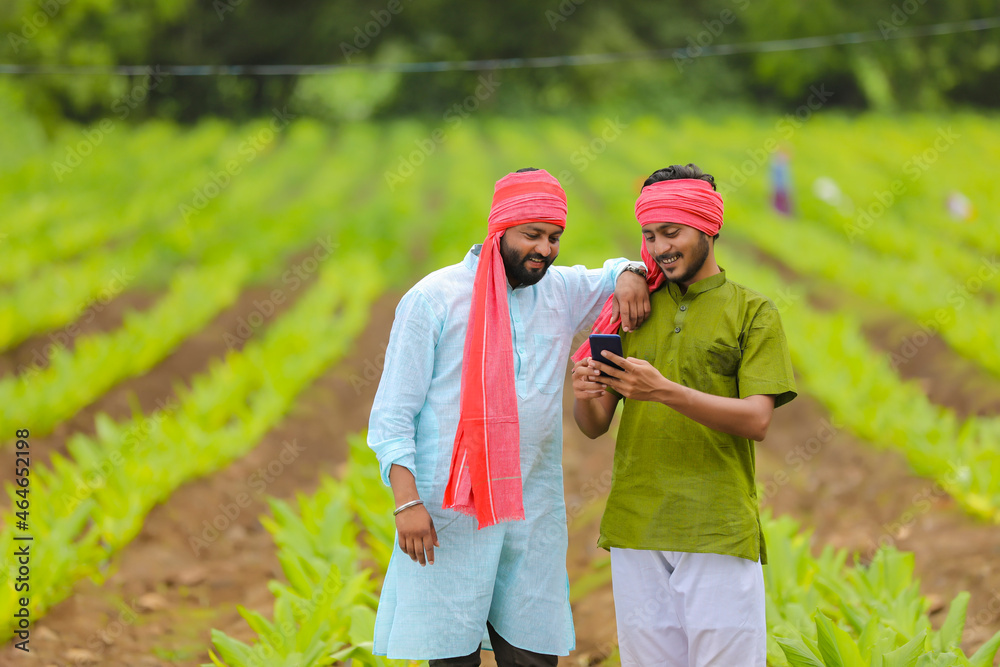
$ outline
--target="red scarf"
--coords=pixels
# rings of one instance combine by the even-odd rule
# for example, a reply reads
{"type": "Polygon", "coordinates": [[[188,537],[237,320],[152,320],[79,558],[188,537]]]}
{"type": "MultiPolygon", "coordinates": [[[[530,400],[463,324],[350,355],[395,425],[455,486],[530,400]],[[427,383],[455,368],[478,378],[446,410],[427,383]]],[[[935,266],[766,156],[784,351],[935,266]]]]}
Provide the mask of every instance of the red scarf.
{"type": "Polygon", "coordinates": [[[520,224],[543,222],[565,227],[567,211],[566,196],[558,181],[544,170],[509,174],[497,182],[488,223],[488,233],[481,249],[475,279],[463,357],[459,421],[443,506],[476,516],[480,529],[501,521],[524,519],[519,448],[519,426],[507,288],[508,282],[499,242],[506,230],[520,224]]]}
{"type": "MultiPolygon", "coordinates": [[[[723,223],[724,208],[722,198],[708,182],[698,179],[674,179],[653,183],[643,188],[635,204],[635,215],[641,226],[666,222],[690,226],[712,236],[718,233],[723,223]]],[[[651,293],[660,287],[666,278],[648,250],[644,238],[641,247],[641,257],[647,269],[646,278],[648,288],[651,293]]],[[[617,333],[621,323],[620,317],[612,320],[612,297],[609,297],[594,324],[592,333],[617,333]]],[[[592,355],[588,339],[571,357],[575,363],[592,355]]]]}

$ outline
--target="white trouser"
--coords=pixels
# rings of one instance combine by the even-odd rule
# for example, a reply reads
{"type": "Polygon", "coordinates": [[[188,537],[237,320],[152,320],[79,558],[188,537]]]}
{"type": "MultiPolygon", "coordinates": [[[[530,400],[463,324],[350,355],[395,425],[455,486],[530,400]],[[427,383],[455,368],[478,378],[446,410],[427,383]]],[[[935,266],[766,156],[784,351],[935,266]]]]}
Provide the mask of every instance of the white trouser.
{"type": "Polygon", "coordinates": [[[710,554],[611,548],[611,562],[620,654],[622,667],[766,667],[766,629],[764,584],[761,564],[739,557],[710,554]]]}

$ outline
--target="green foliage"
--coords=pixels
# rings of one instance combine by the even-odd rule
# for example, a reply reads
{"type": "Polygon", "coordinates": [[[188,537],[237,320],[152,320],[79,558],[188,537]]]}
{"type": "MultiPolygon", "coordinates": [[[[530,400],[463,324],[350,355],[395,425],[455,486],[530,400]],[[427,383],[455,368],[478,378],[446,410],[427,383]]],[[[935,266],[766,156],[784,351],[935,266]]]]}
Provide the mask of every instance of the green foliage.
{"type": "MultiPolygon", "coordinates": [[[[920,594],[913,568],[913,555],[889,548],[877,551],[868,565],[846,566],[847,553],[826,547],[817,559],[810,554],[808,533],[789,517],[772,518],[766,515],[761,518],[768,546],[769,565],[765,568],[765,578],[768,630],[768,663],[775,666],[808,667],[921,667],[932,665],[990,665],[998,646],[984,646],[971,660],[965,657],[960,647],[969,595],[962,592],[952,601],[947,618],[940,631],[931,630],[927,602],[920,594]]],[[[1000,643],[1000,632],[988,644],[1000,643]]]]}
{"type": "MultiPolygon", "coordinates": [[[[241,608],[241,614],[258,637],[252,645],[235,640],[217,630],[212,631],[214,650],[209,652],[214,665],[221,667],[253,667],[257,665],[293,665],[297,667],[319,667],[333,660],[375,666],[414,664],[390,660],[371,654],[378,581],[361,563],[376,554],[359,545],[358,518],[365,527],[369,545],[392,546],[395,540],[391,497],[380,481],[378,466],[361,433],[350,438],[350,456],[348,468],[339,482],[324,476],[317,492],[310,496],[298,495],[296,508],[281,500],[269,499],[273,516],[262,517],[262,523],[273,536],[287,584],[273,581],[269,584],[275,598],[273,622],[256,613],[241,608]]],[[[384,576],[388,561],[378,558],[378,580],[384,576]]]]}
{"type": "MultiPolygon", "coordinates": [[[[41,464],[33,467],[31,530],[38,546],[32,557],[37,566],[32,583],[40,591],[30,598],[35,619],[70,592],[73,583],[86,574],[96,578],[111,556],[137,534],[147,513],[186,481],[210,473],[245,453],[281,418],[297,394],[328,365],[342,355],[367,321],[369,306],[383,286],[378,276],[364,270],[366,262],[363,255],[328,263],[307,293],[267,330],[263,339],[250,341],[240,352],[230,352],[225,361],[193,380],[191,390],[179,390],[179,401],[146,417],[138,414],[132,422],[116,423],[100,414],[95,437],[75,436],[68,445],[71,460],[53,454],[51,469],[41,464]]],[[[0,609],[10,612],[17,606],[17,595],[11,585],[0,588],[0,609]]],[[[0,537],[0,543],[12,549],[15,520],[9,508],[0,537]]],[[[202,533],[188,545],[196,551],[211,547],[202,533]]],[[[314,576],[307,563],[301,565],[303,578],[314,576]]],[[[9,638],[13,628],[8,623],[1,631],[9,638]]],[[[15,487],[7,485],[8,495],[15,501],[15,487]]],[[[11,566],[3,569],[4,578],[11,576],[11,566]]]]}
{"type": "MultiPolygon", "coordinates": [[[[948,3],[823,0],[811,4],[808,13],[780,0],[640,3],[512,0],[473,9],[440,0],[287,4],[274,0],[163,0],[152,3],[118,0],[15,0],[0,15],[0,61],[12,63],[104,66],[145,64],[292,65],[446,61],[664,51],[666,57],[598,65],[492,71],[504,85],[490,106],[509,112],[561,111],[581,104],[663,111],[710,103],[728,105],[737,99],[794,108],[803,103],[810,86],[823,84],[838,90],[834,105],[885,111],[900,108],[936,109],[959,103],[993,107],[1000,103],[1000,51],[993,30],[895,39],[901,32],[922,25],[986,17],[997,13],[989,0],[964,0],[948,3]],[[833,34],[874,33],[882,39],[801,50],[701,57],[704,48],[833,34]]],[[[437,116],[475,90],[481,73],[457,71],[395,75],[345,70],[327,75],[164,77],[154,72],[129,76],[49,74],[22,79],[33,109],[51,131],[62,117],[94,121],[123,109],[132,121],[155,116],[190,121],[214,114],[243,120],[292,103],[298,111],[328,118],[355,120],[376,114],[397,116],[416,113],[437,116]]]]}

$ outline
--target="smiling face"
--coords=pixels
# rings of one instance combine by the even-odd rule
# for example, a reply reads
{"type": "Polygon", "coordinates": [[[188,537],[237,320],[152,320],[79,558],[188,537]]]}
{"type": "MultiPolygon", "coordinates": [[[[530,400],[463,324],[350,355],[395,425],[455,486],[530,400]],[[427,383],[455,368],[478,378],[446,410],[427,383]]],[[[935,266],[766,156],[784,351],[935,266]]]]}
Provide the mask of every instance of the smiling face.
{"type": "Polygon", "coordinates": [[[541,279],[557,256],[559,251],[559,242],[564,229],[557,224],[536,222],[519,225],[510,228],[501,236],[500,248],[508,280],[512,287],[533,285],[541,279]]]}
{"type": "Polygon", "coordinates": [[[646,248],[664,274],[667,280],[678,284],[684,288],[693,283],[720,272],[714,257],[714,244],[705,233],[686,225],[676,223],[665,222],[648,224],[642,228],[646,248]]]}

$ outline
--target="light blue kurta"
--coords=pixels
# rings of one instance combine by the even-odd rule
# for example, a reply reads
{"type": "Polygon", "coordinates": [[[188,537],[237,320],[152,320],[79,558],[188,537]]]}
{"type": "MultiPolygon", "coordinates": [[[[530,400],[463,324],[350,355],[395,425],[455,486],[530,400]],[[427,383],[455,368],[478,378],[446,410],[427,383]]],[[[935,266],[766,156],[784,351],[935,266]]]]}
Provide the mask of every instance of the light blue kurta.
{"type": "Polygon", "coordinates": [[[375,629],[374,653],[392,658],[433,659],[471,654],[484,638],[487,619],[511,645],[542,654],[567,655],[575,646],[566,567],[567,532],[562,475],[562,390],[573,336],[592,324],[626,264],[625,259],[607,260],[603,270],[553,266],[537,285],[508,289],[520,431],[520,454],[525,521],[504,522],[478,531],[475,518],[442,507],[458,420],[462,357],[480,245],[473,247],[462,263],[433,272],[408,291],[397,307],[380,383],[371,413],[368,440],[377,457],[385,484],[392,464],[404,465],[414,473],[418,490],[434,522],[441,547],[435,549],[435,565],[419,566],[399,548],[397,537],[380,598],[375,629]]]}

